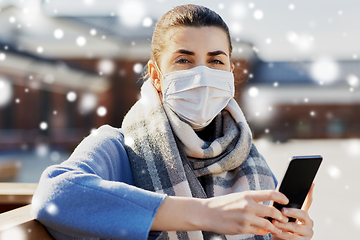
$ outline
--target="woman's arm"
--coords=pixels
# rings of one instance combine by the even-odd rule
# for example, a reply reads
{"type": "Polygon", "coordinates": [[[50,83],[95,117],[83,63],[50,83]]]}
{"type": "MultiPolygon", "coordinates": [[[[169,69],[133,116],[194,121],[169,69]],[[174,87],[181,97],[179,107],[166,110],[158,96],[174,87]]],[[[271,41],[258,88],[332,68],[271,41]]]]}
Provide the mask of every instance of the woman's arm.
{"type": "Polygon", "coordinates": [[[83,140],[75,150],[69,159],[59,165],[52,166],[45,170],[42,176],[37,190],[33,198],[32,214],[49,229],[61,234],[84,238],[89,237],[137,239],[147,239],[156,212],[166,195],[150,192],[133,186],[133,180],[127,155],[123,147],[123,136],[119,130],[108,126],[104,126],[83,140]]]}
{"type": "Polygon", "coordinates": [[[262,216],[269,216],[281,222],[287,222],[287,218],[282,215],[280,211],[270,206],[265,205],[258,203],[272,200],[284,204],[288,203],[288,199],[282,194],[278,192],[270,190],[264,190],[262,191],[250,191],[232,194],[206,199],[187,198],[175,197],[167,197],[161,205],[156,215],[151,229],[160,231],[167,230],[189,231],[194,230],[201,230],[214,232],[227,235],[246,234],[250,233],[260,235],[266,235],[269,231],[277,234],[281,231],[262,216]]]}

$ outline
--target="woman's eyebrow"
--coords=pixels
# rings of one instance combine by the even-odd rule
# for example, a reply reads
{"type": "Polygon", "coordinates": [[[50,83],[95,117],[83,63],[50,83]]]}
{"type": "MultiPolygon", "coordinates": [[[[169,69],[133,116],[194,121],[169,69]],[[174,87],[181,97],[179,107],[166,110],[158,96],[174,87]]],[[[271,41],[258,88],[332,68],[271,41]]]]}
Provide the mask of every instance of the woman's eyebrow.
{"type": "Polygon", "coordinates": [[[184,49],[180,49],[175,52],[178,53],[188,55],[195,55],[195,53],[191,51],[184,49]]]}
{"type": "Polygon", "coordinates": [[[210,56],[215,56],[223,54],[223,55],[227,56],[227,55],[224,51],[220,50],[218,50],[216,51],[208,52],[207,55],[210,56]]]}

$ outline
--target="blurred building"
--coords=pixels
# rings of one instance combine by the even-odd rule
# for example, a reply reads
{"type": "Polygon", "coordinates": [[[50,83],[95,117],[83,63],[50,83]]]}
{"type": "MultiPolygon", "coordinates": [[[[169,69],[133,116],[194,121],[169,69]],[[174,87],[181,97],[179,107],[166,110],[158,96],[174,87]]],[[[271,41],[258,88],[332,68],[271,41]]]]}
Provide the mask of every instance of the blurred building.
{"type": "MultiPolygon", "coordinates": [[[[123,26],[118,18],[113,16],[55,16],[39,11],[34,23],[38,26],[26,25],[35,16],[30,17],[24,14],[24,9],[11,5],[0,10],[0,24],[5,27],[0,29],[0,72],[1,84],[8,88],[8,102],[0,105],[0,149],[24,149],[43,144],[72,151],[83,138],[89,134],[91,130],[105,124],[109,124],[115,127],[120,127],[124,116],[131,107],[139,98],[140,88],[143,82],[142,76],[146,71],[146,64],[150,57],[150,41],[153,28],[141,26],[137,28],[123,26]]],[[[237,86],[237,90],[241,90],[249,73],[250,63],[255,56],[251,44],[234,40],[233,60],[236,67],[235,71],[237,86]]]]}
{"type": "Polygon", "coordinates": [[[0,44],[6,58],[0,63],[0,85],[2,96],[0,102],[0,148],[5,149],[32,147],[37,144],[50,144],[54,146],[71,147],[76,143],[96,125],[101,121],[99,116],[91,113],[97,105],[107,106],[107,92],[109,88],[108,80],[92,72],[82,69],[78,66],[73,66],[63,61],[41,57],[15,49],[9,44],[0,44]]]}
{"type": "Polygon", "coordinates": [[[275,141],[284,141],[295,138],[351,138],[360,137],[360,125],[358,121],[360,114],[360,91],[358,87],[360,83],[358,77],[360,73],[360,61],[356,60],[346,61],[333,61],[324,59],[319,61],[309,62],[266,62],[259,60],[255,62],[252,69],[253,77],[246,86],[242,99],[247,118],[256,137],[268,135],[275,141]]]}

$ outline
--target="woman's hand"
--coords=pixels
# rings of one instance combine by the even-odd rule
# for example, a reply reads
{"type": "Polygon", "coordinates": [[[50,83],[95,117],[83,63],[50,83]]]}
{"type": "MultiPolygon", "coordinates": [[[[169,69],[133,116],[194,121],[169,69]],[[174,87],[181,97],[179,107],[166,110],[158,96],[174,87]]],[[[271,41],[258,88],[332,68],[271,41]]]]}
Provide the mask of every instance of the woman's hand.
{"type": "Polygon", "coordinates": [[[278,234],[273,234],[273,240],[280,239],[285,239],[304,240],[311,239],[313,235],[313,228],[314,224],[312,220],[309,216],[307,212],[311,205],[313,197],[313,191],[314,183],[309,192],[304,205],[302,209],[287,208],[283,208],[281,212],[285,215],[283,216],[292,217],[298,220],[295,222],[281,223],[273,219],[273,223],[277,228],[282,229],[282,233],[278,234]]]}
{"type": "Polygon", "coordinates": [[[266,190],[262,191],[249,191],[237,193],[211,198],[206,200],[207,211],[203,219],[206,227],[204,230],[218,233],[231,235],[240,234],[248,234],[265,235],[269,232],[278,234],[282,231],[276,227],[263,217],[265,216],[269,216],[284,224],[288,219],[275,208],[259,203],[261,202],[274,200],[273,201],[283,204],[287,204],[288,200],[282,193],[270,190],[266,190]]]}
{"type": "Polygon", "coordinates": [[[271,190],[263,190],[261,191],[248,191],[205,199],[181,197],[174,197],[170,196],[166,197],[157,212],[153,223],[151,229],[159,231],[189,231],[200,230],[214,232],[221,234],[233,235],[238,234],[248,234],[265,235],[269,232],[274,233],[278,233],[281,231],[263,216],[268,216],[273,218],[282,223],[288,222],[288,218],[284,216],[281,212],[274,207],[262,204],[259,202],[270,201],[274,201],[283,204],[287,204],[288,200],[282,193],[271,190]]]}

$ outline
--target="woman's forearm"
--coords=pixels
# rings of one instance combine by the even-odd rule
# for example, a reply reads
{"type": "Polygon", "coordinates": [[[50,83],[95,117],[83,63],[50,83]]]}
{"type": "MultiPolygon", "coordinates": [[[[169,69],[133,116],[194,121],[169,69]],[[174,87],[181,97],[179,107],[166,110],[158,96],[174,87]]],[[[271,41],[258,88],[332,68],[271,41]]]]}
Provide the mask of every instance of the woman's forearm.
{"type": "Polygon", "coordinates": [[[287,218],[282,215],[279,210],[259,203],[272,200],[284,204],[288,202],[287,198],[282,194],[278,192],[270,190],[264,190],[262,191],[249,191],[216,197],[205,199],[181,197],[166,197],[160,206],[157,212],[151,228],[151,230],[158,231],[189,231],[200,230],[232,235],[239,234],[249,234],[266,235],[268,232],[277,233],[282,232],[262,216],[269,216],[281,222],[287,222],[287,218]]]}
{"type": "Polygon", "coordinates": [[[200,218],[205,214],[204,211],[205,208],[203,199],[181,197],[167,196],[162,203],[157,212],[151,228],[152,231],[187,231],[200,230],[204,229],[203,222],[205,221],[200,218]]]}

